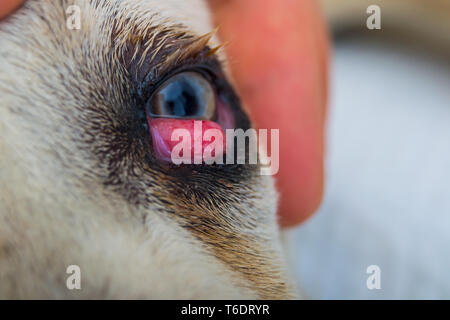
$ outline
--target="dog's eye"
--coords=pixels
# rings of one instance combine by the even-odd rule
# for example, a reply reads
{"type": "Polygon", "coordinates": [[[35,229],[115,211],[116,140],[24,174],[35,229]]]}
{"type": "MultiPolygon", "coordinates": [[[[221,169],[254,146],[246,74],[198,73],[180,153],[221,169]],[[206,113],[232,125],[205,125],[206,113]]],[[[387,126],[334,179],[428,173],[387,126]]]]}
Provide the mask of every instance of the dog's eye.
{"type": "Polygon", "coordinates": [[[209,81],[199,73],[195,72],[183,72],[175,75],[167,80],[154,92],[149,101],[147,106],[148,114],[153,117],[211,120],[215,117],[216,109],[216,98],[214,89],[209,81]]]}

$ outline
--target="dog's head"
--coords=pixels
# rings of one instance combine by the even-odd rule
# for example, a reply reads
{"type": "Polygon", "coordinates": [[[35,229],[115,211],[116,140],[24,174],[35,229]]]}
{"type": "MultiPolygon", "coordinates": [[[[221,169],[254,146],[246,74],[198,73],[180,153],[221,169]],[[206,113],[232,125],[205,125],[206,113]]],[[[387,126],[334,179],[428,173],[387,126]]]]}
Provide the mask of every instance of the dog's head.
{"type": "Polygon", "coordinates": [[[0,24],[0,273],[2,277],[1,295],[16,297],[39,297],[212,298],[292,298],[293,290],[286,277],[275,216],[276,196],[271,177],[260,175],[258,165],[174,165],[163,162],[157,157],[147,113],[148,102],[161,87],[176,75],[185,74],[185,81],[200,81],[200,96],[206,91],[221,103],[235,127],[246,129],[251,125],[230,83],[223,54],[215,49],[219,44],[212,31],[207,3],[201,0],[30,1],[0,24]],[[80,265],[82,290],[69,291],[66,287],[67,265],[80,265]],[[78,12],[80,28],[76,28],[78,12]]]}

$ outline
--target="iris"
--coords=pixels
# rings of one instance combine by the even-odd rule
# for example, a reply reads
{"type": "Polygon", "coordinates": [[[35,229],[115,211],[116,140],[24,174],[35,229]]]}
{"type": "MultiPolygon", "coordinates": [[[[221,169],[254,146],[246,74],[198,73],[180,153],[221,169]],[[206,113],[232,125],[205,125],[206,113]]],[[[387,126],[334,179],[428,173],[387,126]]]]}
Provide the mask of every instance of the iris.
{"type": "Polygon", "coordinates": [[[208,120],[213,120],[216,112],[216,101],[215,92],[210,82],[199,73],[195,72],[183,72],[173,76],[167,80],[157,89],[149,100],[148,109],[149,116],[154,117],[208,120]]]}

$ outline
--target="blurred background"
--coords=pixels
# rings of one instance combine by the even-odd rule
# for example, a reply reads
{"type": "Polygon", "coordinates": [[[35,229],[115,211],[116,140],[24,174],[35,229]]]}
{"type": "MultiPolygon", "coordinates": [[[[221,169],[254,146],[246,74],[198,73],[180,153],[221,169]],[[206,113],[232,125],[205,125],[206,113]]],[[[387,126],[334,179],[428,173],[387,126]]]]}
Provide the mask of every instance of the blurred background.
{"type": "Polygon", "coordinates": [[[292,263],[300,285],[308,298],[319,299],[450,299],[450,20],[450,1],[444,0],[427,1],[399,0],[380,1],[350,0],[343,1],[323,0],[322,4],[333,36],[334,46],[330,84],[331,89],[327,137],[326,186],[324,201],[319,211],[300,227],[290,231],[292,263]],[[367,6],[377,3],[381,10],[381,30],[367,30],[367,6]],[[370,275],[366,271],[369,265],[377,265],[380,269],[381,289],[369,290],[365,282],[370,275]]]}

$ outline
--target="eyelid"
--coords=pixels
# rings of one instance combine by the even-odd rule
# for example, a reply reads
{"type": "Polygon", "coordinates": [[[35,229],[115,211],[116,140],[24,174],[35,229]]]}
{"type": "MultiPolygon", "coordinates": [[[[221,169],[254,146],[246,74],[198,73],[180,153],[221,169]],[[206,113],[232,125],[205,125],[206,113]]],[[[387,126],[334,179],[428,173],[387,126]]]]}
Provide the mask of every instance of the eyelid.
{"type": "Polygon", "coordinates": [[[188,72],[195,72],[200,74],[206,78],[207,80],[212,81],[216,78],[216,74],[212,69],[207,66],[199,64],[195,65],[185,66],[182,66],[173,70],[162,77],[161,78],[155,85],[155,87],[157,87],[162,84],[169,79],[181,73],[188,72]]]}
{"type": "Polygon", "coordinates": [[[180,66],[171,70],[171,71],[160,77],[157,82],[152,83],[147,80],[148,75],[142,84],[142,88],[138,91],[142,91],[140,95],[145,102],[150,99],[160,86],[168,80],[173,77],[180,73],[187,72],[196,72],[200,74],[205,77],[205,79],[209,81],[215,90],[218,90],[215,82],[218,77],[217,73],[210,67],[204,64],[194,64],[190,65],[186,65],[180,66]]]}

